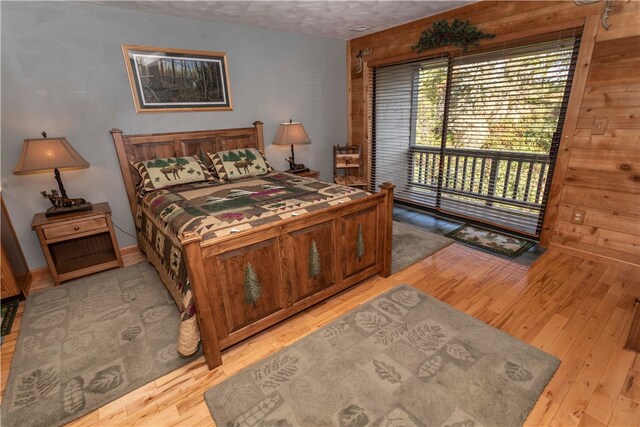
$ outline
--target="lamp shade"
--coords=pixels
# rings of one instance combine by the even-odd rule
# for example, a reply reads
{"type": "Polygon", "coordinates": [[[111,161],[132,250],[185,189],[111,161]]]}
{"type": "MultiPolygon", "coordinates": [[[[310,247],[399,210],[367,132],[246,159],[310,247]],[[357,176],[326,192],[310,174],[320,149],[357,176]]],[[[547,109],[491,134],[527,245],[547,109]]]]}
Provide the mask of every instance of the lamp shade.
{"type": "Polygon", "coordinates": [[[29,139],[24,141],[19,161],[15,168],[13,173],[19,175],[38,173],[51,171],[55,169],[62,170],[68,170],[88,168],[89,164],[68,142],[64,137],[59,138],[29,139]]]}
{"type": "Polygon", "coordinates": [[[274,139],[273,144],[278,145],[295,145],[310,144],[311,141],[302,124],[298,122],[292,122],[288,123],[281,123],[274,139]]]}

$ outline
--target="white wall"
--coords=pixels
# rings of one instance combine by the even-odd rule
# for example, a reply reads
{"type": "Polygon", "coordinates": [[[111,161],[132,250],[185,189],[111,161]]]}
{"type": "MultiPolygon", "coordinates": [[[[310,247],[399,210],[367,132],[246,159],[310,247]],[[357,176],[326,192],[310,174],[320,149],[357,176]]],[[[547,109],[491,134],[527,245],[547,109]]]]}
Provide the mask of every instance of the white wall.
{"type": "MultiPolygon", "coordinates": [[[[41,198],[39,191],[57,188],[52,174],[12,176],[24,138],[40,138],[40,132],[45,129],[49,136],[64,136],[91,165],[90,169],[61,172],[69,197],[82,197],[94,202],[108,201],[112,208],[114,223],[133,234],[134,227],[109,130],[117,126],[127,133],[141,133],[240,127],[246,127],[256,120],[263,121],[267,157],[275,168],[287,169],[288,147],[271,146],[278,124],[291,118],[302,122],[314,143],[296,148],[296,160],[321,171],[321,178],[330,179],[332,172],[332,144],[345,144],[347,123],[346,102],[346,58],[344,41],[260,29],[255,27],[192,20],[74,2],[1,2],[1,169],[3,197],[31,269],[46,265],[35,234],[29,227],[33,214],[48,209],[49,202],[41,198]],[[121,43],[226,52],[234,110],[229,112],[211,112],[136,114],[121,52],[121,43]]],[[[121,248],[135,244],[135,240],[118,230],[118,238],[121,248]]]]}

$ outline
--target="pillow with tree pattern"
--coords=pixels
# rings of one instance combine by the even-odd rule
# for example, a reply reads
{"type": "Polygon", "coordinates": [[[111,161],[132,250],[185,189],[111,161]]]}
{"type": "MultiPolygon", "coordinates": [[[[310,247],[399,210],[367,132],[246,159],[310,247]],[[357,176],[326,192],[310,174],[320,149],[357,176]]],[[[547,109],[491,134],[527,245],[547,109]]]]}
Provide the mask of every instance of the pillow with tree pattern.
{"type": "Polygon", "coordinates": [[[217,173],[220,180],[224,181],[237,179],[249,176],[257,176],[265,174],[274,170],[260,151],[254,148],[245,148],[233,150],[221,151],[214,154],[207,153],[217,173]]]}

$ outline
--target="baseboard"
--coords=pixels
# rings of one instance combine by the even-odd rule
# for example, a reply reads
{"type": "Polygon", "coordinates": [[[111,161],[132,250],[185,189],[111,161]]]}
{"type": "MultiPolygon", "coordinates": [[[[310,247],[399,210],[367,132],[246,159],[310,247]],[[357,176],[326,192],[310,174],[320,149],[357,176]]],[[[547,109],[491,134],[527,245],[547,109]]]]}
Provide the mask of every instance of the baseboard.
{"type": "MultiPolygon", "coordinates": [[[[29,289],[32,283],[52,282],[52,278],[48,267],[43,267],[32,270],[28,273],[31,278],[30,284],[29,289]]],[[[124,258],[128,256],[137,255],[142,253],[139,249],[137,245],[128,246],[120,249],[121,256],[124,258]]],[[[37,290],[42,290],[42,285],[36,285],[37,290]]],[[[28,294],[28,289],[25,293],[26,297],[28,294]]]]}
{"type": "Polygon", "coordinates": [[[31,274],[32,279],[32,283],[44,280],[51,279],[51,275],[49,270],[48,267],[41,267],[30,271],[29,273],[31,274]]]}
{"type": "Polygon", "coordinates": [[[123,247],[125,248],[120,248],[120,251],[122,256],[126,256],[134,254],[142,253],[139,248],[138,245],[131,245],[133,246],[123,247]]]}
{"type": "Polygon", "coordinates": [[[640,265],[632,263],[627,261],[621,260],[598,254],[558,244],[559,243],[550,243],[549,248],[569,255],[600,262],[619,267],[627,267],[636,268],[640,267],[640,265]]]}

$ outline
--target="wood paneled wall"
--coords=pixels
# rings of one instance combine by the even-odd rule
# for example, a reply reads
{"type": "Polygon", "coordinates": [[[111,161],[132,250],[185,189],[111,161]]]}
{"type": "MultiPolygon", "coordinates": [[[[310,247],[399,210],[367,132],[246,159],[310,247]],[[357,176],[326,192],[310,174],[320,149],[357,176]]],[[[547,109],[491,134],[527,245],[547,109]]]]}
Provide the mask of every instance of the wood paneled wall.
{"type": "Polygon", "coordinates": [[[366,146],[368,138],[367,64],[378,64],[387,60],[418,58],[411,49],[423,31],[436,19],[466,19],[483,30],[497,34],[496,39],[487,43],[534,35],[560,29],[568,23],[598,22],[590,41],[583,40],[583,45],[591,43],[592,54],[579,64],[586,76],[577,88],[582,94],[566,117],[573,115],[573,122],[562,141],[546,220],[541,240],[542,244],[570,252],[602,259],[609,259],[640,265],[640,1],[613,1],[615,9],[610,15],[611,28],[606,32],[596,19],[604,10],[604,2],[579,7],[572,1],[484,1],[352,40],[347,44],[349,105],[349,143],[366,146]],[[357,73],[357,52],[366,48],[373,48],[373,53],[365,57],[365,71],[357,73]],[[578,224],[571,221],[576,210],[583,212],[583,224],[578,224]]]}

